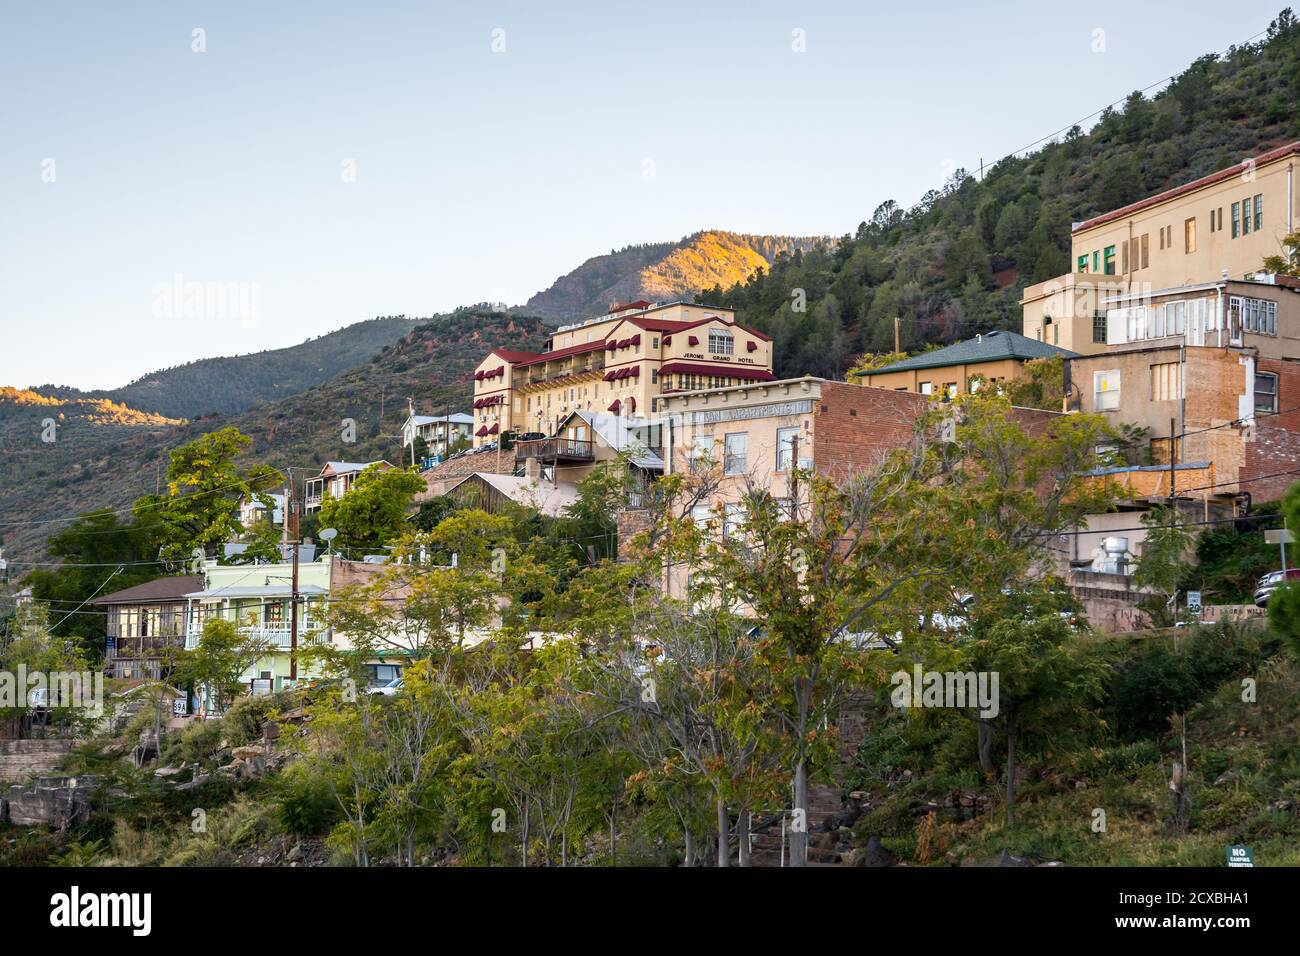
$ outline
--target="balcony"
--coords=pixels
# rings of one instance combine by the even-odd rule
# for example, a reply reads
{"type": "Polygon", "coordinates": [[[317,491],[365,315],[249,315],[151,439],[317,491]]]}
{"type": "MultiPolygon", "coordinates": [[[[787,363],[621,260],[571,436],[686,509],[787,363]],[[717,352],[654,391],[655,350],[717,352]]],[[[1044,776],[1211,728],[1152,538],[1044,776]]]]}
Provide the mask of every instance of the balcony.
{"type": "Polygon", "coordinates": [[[586,463],[594,460],[594,443],[590,441],[562,438],[545,438],[515,442],[516,462],[532,458],[563,463],[586,463]]]}
{"type": "MultiPolygon", "coordinates": [[[[242,626],[237,629],[238,634],[250,644],[260,644],[276,650],[289,650],[291,646],[291,630],[288,622],[276,622],[271,624],[242,626]]],[[[299,621],[298,634],[298,647],[314,646],[325,643],[324,633],[321,622],[310,618],[299,621]],[[312,635],[311,631],[322,629],[319,634],[312,635]]],[[[190,650],[197,648],[202,629],[201,625],[191,625],[186,634],[185,649],[190,650]]]]}

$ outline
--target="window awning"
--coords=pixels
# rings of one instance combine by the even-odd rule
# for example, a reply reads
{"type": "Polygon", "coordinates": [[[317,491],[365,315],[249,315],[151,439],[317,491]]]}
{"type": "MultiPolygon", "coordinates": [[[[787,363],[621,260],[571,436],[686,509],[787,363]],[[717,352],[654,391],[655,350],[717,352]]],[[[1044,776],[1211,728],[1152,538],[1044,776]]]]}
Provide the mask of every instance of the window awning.
{"type": "Polygon", "coordinates": [[[673,337],[669,335],[664,336],[662,341],[664,346],[670,345],[673,337]]]}
{"type": "Polygon", "coordinates": [[[620,411],[621,404],[620,400],[616,399],[610,405],[607,410],[610,412],[616,413],[620,411]]]}
{"type": "Polygon", "coordinates": [[[752,380],[767,381],[774,380],[775,376],[771,372],[751,366],[713,366],[680,362],[669,362],[663,364],[659,370],[664,374],[682,374],[711,375],[752,380]]]}
{"type": "Polygon", "coordinates": [[[499,423],[494,423],[488,430],[488,435],[496,435],[499,431],[499,423]]]}
{"type": "Polygon", "coordinates": [[[688,337],[688,345],[695,346],[699,344],[699,340],[697,336],[692,335],[688,337]]]}
{"type": "Polygon", "coordinates": [[[483,425],[475,432],[476,437],[483,437],[487,435],[488,431],[487,426],[483,425]]]}
{"type": "Polygon", "coordinates": [[[750,352],[756,351],[758,348],[758,344],[752,340],[747,343],[747,351],[750,352]]]}
{"type": "Polygon", "coordinates": [[[482,381],[485,376],[485,370],[479,370],[475,372],[474,377],[476,381],[482,381]]]}
{"type": "Polygon", "coordinates": [[[608,370],[603,377],[605,381],[611,381],[615,379],[617,375],[617,370],[608,370]]]}
{"type": "Polygon", "coordinates": [[[618,342],[615,340],[608,340],[605,347],[607,351],[615,351],[618,347],[618,342]]]}

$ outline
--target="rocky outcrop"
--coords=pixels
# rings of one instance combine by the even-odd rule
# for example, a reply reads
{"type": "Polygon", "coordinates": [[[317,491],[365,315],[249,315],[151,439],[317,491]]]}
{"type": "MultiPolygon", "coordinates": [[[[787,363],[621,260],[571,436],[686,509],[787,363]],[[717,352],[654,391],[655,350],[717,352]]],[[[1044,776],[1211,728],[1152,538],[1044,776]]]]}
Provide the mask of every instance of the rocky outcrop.
{"type": "Polygon", "coordinates": [[[30,786],[12,786],[2,801],[3,811],[0,815],[0,822],[6,821],[16,826],[54,826],[61,829],[87,822],[89,817],[91,797],[99,785],[94,777],[38,777],[30,786]]]}

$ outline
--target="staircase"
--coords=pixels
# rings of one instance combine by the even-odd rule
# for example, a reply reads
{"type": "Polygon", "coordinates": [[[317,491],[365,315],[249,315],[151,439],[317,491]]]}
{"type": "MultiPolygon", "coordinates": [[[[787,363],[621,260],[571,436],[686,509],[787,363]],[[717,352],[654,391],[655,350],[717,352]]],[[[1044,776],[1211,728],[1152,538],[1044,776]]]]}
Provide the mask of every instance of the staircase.
{"type": "MultiPolygon", "coordinates": [[[[838,784],[817,784],[809,787],[807,866],[842,866],[839,852],[835,848],[836,839],[832,820],[844,811],[843,788],[838,784]]],[[[787,810],[753,814],[750,865],[758,867],[778,867],[782,865],[782,820],[785,820],[785,864],[789,865],[790,851],[789,814],[787,810]]],[[[850,763],[858,751],[865,734],[864,699],[850,698],[842,706],[837,724],[839,735],[836,748],[842,764],[850,763]]]]}

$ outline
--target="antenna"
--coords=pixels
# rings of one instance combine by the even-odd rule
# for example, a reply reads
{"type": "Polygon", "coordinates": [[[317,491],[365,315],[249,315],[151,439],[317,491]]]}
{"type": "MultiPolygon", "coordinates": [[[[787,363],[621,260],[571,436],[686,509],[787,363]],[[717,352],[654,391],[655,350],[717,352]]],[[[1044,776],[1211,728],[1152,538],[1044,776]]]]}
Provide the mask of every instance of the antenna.
{"type": "Polygon", "coordinates": [[[331,553],[332,549],[332,541],[337,537],[338,533],[337,529],[331,527],[329,528],[321,529],[318,534],[321,539],[327,543],[327,553],[331,553]]]}

